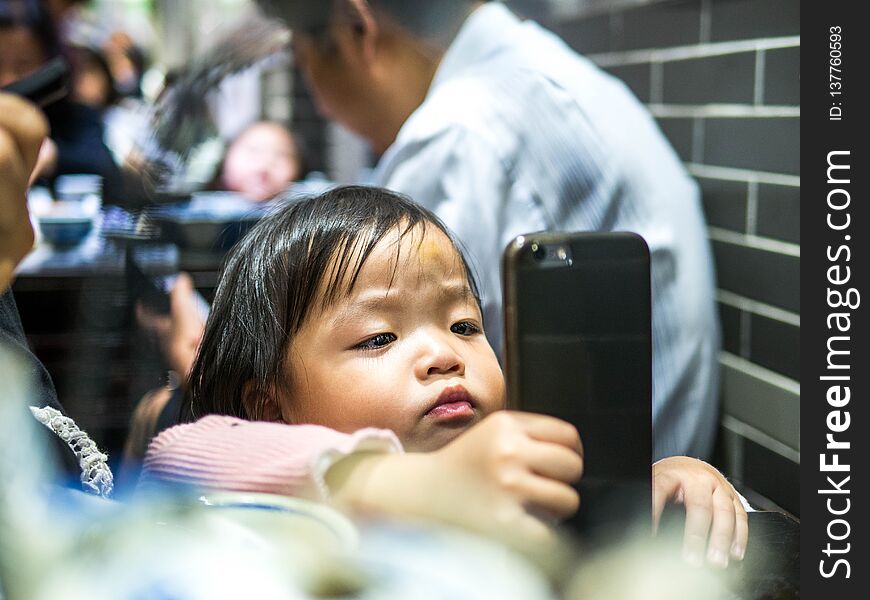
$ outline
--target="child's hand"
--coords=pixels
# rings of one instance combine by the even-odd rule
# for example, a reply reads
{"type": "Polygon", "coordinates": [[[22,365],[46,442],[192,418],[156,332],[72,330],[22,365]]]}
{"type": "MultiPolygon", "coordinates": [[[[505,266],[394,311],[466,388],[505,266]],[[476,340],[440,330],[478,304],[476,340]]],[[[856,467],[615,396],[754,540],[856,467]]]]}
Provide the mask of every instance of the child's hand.
{"type": "Polygon", "coordinates": [[[327,474],[327,482],[336,501],[358,510],[371,510],[433,519],[457,525],[519,544],[527,542],[549,542],[552,538],[551,521],[574,515],[579,505],[579,495],[569,484],[579,479],[583,469],[582,448],[577,430],[566,422],[547,416],[515,412],[499,411],[488,417],[436,452],[399,455],[358,455],[349,457],[336,464],[327,474]]]}
{"type": "Polygon", "coordinates": [[[686,509],[685,530],[683,540],[683,554],[691,564],[703,565],[705,553],[708,564],[724,568],[730,559],[743,560],[748,537],[748,518],[736,491],[720,472],[703,461],[687,457],[670,457],[655,463],[653,467],[653,522],[656,530],[665,505],[669,501],[684,505],[686,509]]]}
{"type": "Polygon", "coordinates": [[[468,481],[479,481],[483,489],[488,490],[491,496],[483,505],[497,527],[518,527],[533,535],[537,532],[545,536],[548,523],[571,516],[578,511],[580,497],[571,484],[579,480],[583,470],[582,445],[577,430],[566,422],[545,415],[506,411],[500,411],[491,415],[446,446],[432,454],[444,471],[464,476],[468,481]]]}

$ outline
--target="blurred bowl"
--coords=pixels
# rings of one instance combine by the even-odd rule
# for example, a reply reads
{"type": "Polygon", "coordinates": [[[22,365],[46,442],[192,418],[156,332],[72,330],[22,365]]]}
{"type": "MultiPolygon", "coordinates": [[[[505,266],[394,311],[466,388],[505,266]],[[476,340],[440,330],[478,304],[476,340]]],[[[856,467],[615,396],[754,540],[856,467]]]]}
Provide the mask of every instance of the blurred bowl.
{"type": "Polygon", "coordinates": [[[183,249],[200,250],[209,250],[215,252],[226,252],[265,215],[265,208],[248,202],[239,202],[237,196],[234,200],[225,197],[209,196],[209,201],[204,201],[202,197],[196,202],[162,206],[149,214],[155,224],[159,226],[163,239],[174,244],[183,249]]]}
{"type": "Polygon", "coordinates": [[[63,216],[54,216],[44,215],[37,218],[40,231],[44,240],[55,246],[73,246],[85,239],[92,229],[93,225],[93,219],[89,217],[63,216]]]}

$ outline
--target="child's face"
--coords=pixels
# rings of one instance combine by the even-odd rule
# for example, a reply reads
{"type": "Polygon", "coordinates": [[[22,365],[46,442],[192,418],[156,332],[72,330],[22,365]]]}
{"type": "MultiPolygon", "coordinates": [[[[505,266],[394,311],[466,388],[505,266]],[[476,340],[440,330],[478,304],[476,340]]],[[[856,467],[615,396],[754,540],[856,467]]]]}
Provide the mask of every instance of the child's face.
{"type": "Polygon", "coordinates": [[[368,258],[351,293],[321,311],[311,313],[289,347],[289,365],[292,383],[282,405],[283,418],[288,422],[321,424],[347,433],[369,426],[394,430],[408,451],[430,451],[441,447],[488,414],[504,407],[504,381],[500,366],[483,333],[481,313],[471,293],[460,258],[448,238],[433,226],[428,226],[421,242],[419,227],[402,239],[397,257],[396,244],[398,233],[386,235],[368,258]]]}
{"type": "Polygon", "coordinates": [[[252,200],[263,201],[271,199],[287,188],[288,184],[295,180],[299,173],[298,158],[295,145],[291,136],[281,125],[274,123],[256,123],[247,129],[230,145],[225,158],[222,175],[223,183],[229,190],[236,191],[252,200]]]}

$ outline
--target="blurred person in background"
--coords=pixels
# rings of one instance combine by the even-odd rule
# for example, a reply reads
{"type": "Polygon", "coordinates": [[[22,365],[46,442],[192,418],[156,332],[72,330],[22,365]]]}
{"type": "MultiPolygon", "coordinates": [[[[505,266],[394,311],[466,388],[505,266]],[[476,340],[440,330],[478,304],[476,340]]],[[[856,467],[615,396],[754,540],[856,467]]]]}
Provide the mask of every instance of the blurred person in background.
{"type": "Polygon", "coordinates": [[[85,46],[76,46],[71,49],[75,66],[73,77],[72,96],[75,101],[101,112],[113,105],[120,99],[111,70],[105,57],[100,50],[85,46]]]}
{"type": "Polygon", "coordinates": [[[271,200],[288,189],[289,185],[305,176],[306,169],[300,144],[292,132],[283,124],[272,121],[256,121],[248,126],[229,143],[215,183],[213,187],[217,189],[235,191],[251,201],[261,202],[271,200]]]}
{"type": "Polygon", "coordinates": [[[64,42],[68,41],[71,33],[76,27],[81,18],[83,9],[90,0],[39,0],[54,23],[56,31],[64,42]]]}
{"type": "MultiPolygon", "coordinates": [[[[43,143],[35,170],[36,176],[50,183],[61,174],[96,174],[102,176],[104,197],[110,201],[119,197],[121,184],[120,171],[103,140],[104,128],[99,112],[74,100],[65,98],[44,109],[50,125],[50,137],[43,143]]],[[[50,16],[38,0],[0,0],[0,87],[32,74],[52,59],[62,54],[60,41],[50,16]]]]}

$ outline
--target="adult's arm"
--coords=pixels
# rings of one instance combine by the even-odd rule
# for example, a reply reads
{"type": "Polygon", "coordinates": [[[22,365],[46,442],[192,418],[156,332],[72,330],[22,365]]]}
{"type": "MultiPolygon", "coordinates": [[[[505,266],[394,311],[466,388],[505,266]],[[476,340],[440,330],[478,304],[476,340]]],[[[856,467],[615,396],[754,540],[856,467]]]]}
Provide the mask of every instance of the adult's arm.
{"type": "MultiPolygon", "coordinates": [[[[29,376],[34,404],[40,407],[50,406],[62,412],[52,380],[44,366],[29,348],[10,288],[16,267],[33,247],[34,235],[27,208],[26,193],[39,150],[48,130],[46,119],[35,106],[9,94],[0,93],[0,344],[21,357],[29,376]]],[[[48,442],[56,450],[55,454],[68,473],[75,473],[79,471],[77,462],[69,449],[57,436],[48,435],[48,442]]],[[[48,431],[41,427],[37,430],[42,433],[48,431]]]]}

